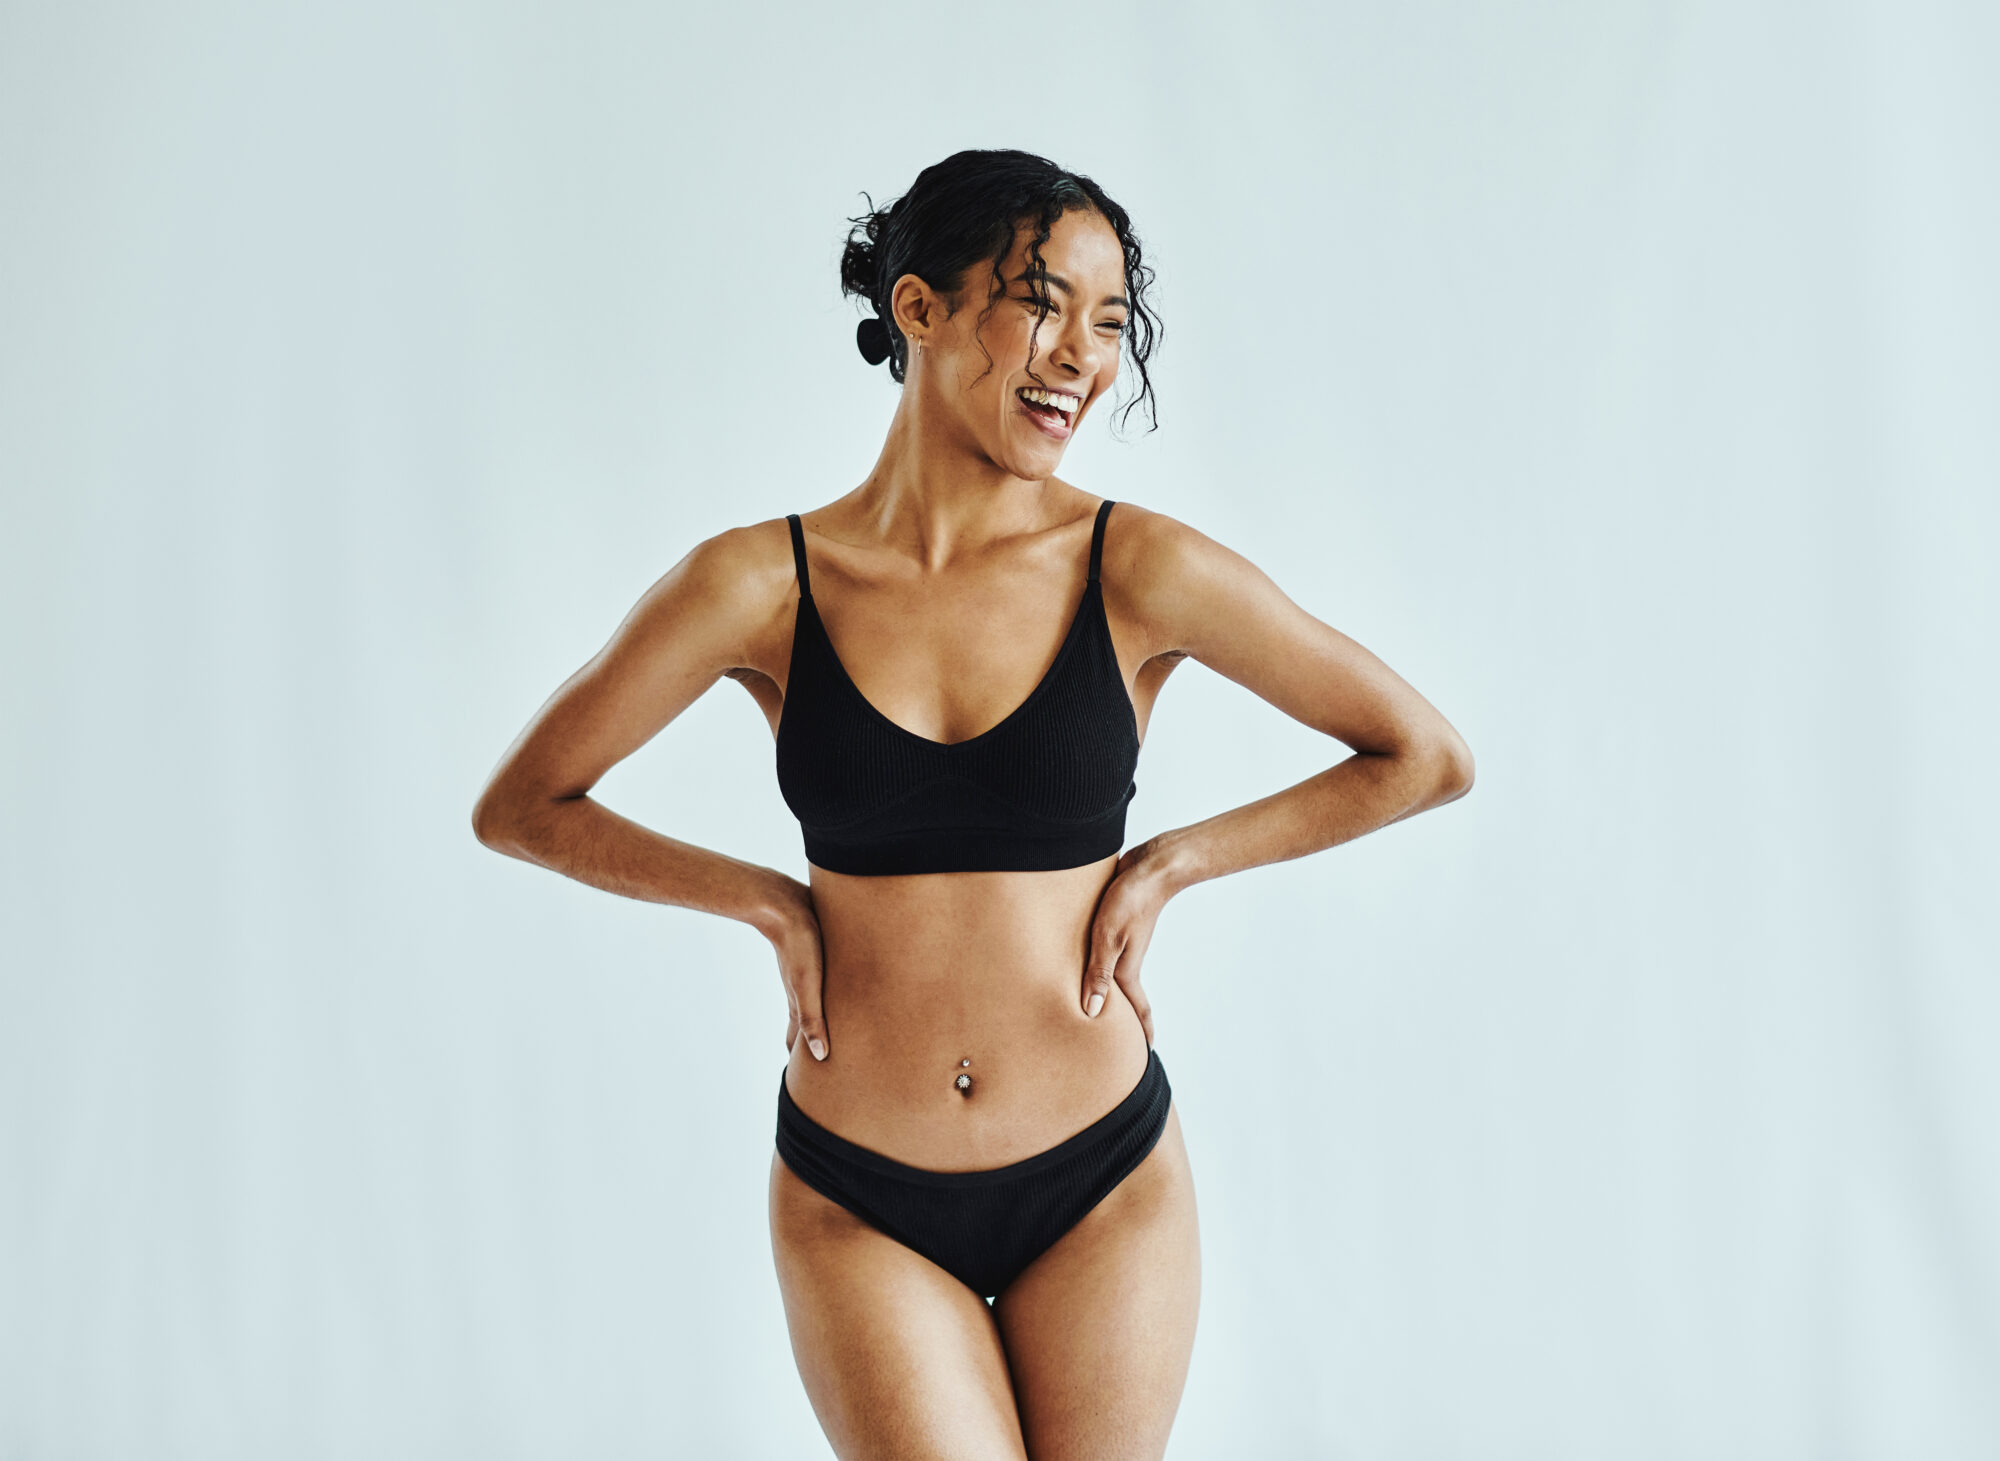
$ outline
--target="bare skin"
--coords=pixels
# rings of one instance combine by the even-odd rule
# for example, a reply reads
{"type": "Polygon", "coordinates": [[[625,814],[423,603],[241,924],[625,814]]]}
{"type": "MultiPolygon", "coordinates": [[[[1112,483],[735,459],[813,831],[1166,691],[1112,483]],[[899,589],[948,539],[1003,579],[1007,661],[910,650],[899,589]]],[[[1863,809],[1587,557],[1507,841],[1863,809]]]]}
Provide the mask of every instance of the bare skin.
{"type": "MultiPolygon", "coordinates": [[[[1110,515],[1102,570],[1107,618],[1142,737],[1162,684],[1190,656],[1354,752],[1314,777],[1090,865],[1059,871],[853,877],[811,866],[808,882],[640,827],[590,797],[594,784],[722,678],[741,683],[777,731],[798,601],[789,536],[782,518],[732,529],[699,544],[647,591],[605,648],[558,690],[508,749],[473,814],[481,842],[620,895],[712,912],[753,925],[772,943],[788,1004],[786,1085],[807,1116],[852,1141],[914,1166],[955,1172],[1001,1166],[1053,1146],[1109,1112],[1141,1078],[1154,1029],[1140,965],[1164,903],[1194,883],[1331,847],[1464,794],[1473,780],[1471,752],[1443,716],[1372,653],[1302,610],[1250,562],[1170,517],[1122,501],[1110,515]],[[952,1085],[969,1068],[972,1096],[952,1085]]],[[[987,281],[980,266],[949,296],[910,274],[895,282],[891,310],[912,351],[902,397],[876,470],[849,494],[803,516],[815,600],[847,671],[872,706],[908,731],[949,744],[980,734],[1011,714],[1046,672],[1080,599],[1096,499],[1054,475],[1071,430],[1113,386],[1125,313],[1122,252],[1108,224],[1086,210],[1062,218],[1041,250],[1056,304],[1040,318],[1025,283],[1027,233],[1003,265],[1007,293],[982,323],[987,281]],[[1040,384],[1081,398],[1067,427],[1034,416],[1016,391],[1040,384]]],[[[773,1250],[801,1377],[829,1439],[841,1457],[1159,1457],[1179,1403],[1196,1326],[1200,1264],[1193,1183],[1176,1111],[1151,1156],[989,1306],[948,1274],[810,1189],[774,1156],[769,1197],[773,1250]]]]}

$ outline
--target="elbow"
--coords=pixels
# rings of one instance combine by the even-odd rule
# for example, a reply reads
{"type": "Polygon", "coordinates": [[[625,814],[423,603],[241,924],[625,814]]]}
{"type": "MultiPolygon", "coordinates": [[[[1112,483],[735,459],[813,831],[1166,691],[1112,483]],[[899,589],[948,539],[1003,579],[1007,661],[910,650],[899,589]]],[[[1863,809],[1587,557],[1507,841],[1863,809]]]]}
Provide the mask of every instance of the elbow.
{"type": "Polygon", "coordinates": [[[471,819],[474,836],[483,845],[495,851],[528,861],[537,861],[537,849],[544,844],[548,832],[550,811],[575,798],[567,796],[547,796],[539,789],[502,776],[490,783],[473,808],[471,819]]]}
{"type": "Polygon", "coordinates": [[[495,851],[510,852],[514,844],[513,830],[514,824],[510,803],[497,792],[497,787],[489,786],[476,802],[471,815],[472,831],[478,842],[495,851]]]}
{"type": "Polygon", "coordinates": [[[1422,737],[1409,752],[1412,762],[1421,767],[1431,790],[1424,805],[1432,807],[1453,801],[1465,795],[1473,785],[1475,773],[1474,760],[1469,747],[1455,729],[1445,723],[1433,734],[1422,737]]]}
{"type": "Polygon", "coordinates": [[[1434,752],[1431,758],[1436,768],[1439,803],[1453,801],[1465,795],[1472,787],[1475,777],[1474,759],[1468,744],[1453,730],[1434,752]]]}

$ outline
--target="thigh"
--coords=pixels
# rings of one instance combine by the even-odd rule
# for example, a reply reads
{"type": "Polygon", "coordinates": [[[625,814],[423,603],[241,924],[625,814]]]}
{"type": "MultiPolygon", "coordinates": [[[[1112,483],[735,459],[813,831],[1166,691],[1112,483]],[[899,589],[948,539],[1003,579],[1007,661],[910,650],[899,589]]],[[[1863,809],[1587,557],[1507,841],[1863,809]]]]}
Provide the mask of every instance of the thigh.
{"type": "Polygon", "coordinates": [[[774,1154],[770,1190],[770,1217],[774,1256],[795,1357],[809,1400],[841,1461],[867,1461],[871,1458],[1026,1461],[1005,1355],[992,1312],[983,1299],[933,1263],[869,1225],[806,1184],[774,1154]]]}
{"type": "Polygon", "coordinates": [[[1161,1457],[1187,1376],[1199,1304],[1200,1260],[1193,1183],[1177,1115],[1171,1108],[1167,1126],[1154,1150],[1111,1194],[1022,1273],[994,1303],[1003,1338],[1028,1451],[1038,1461],[1161,1457]]]}

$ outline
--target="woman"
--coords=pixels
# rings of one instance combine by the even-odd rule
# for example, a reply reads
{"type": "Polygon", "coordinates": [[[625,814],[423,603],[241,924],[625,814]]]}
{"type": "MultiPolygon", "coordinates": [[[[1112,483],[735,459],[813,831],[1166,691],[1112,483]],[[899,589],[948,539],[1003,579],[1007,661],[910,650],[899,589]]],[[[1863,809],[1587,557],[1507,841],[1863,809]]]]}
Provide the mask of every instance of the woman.
{"type": "Polygon", "coordinates": [[[1165,515],[1097,499],[1054,476],[1068,439],[1113,385],[1126,347],[1149,397],[1149,271],[1125,212],[1091,180],[1019,151],[963,151],[924,171],[896,205],[851,221],[842,285],[875,308],[858,337],[870,364],[886,359],[902,394],[877,465],[864,483],[820,509],[730,530],[699,544],[644,595],[605,648],[557,691],[505,755],[474,813],[480,841],[609,891],[744,920],[774,946],[789,1008],[769,1202],[774,1255],[800,1374],[828,1438],[841,1457],[1159,1457],[1185,1381],[1199,1298],[1194,1189],[1139,970],[1162,905],[1190,884],[1326,848],[1461,795],[1472,783],[1471,753],[1444,717],[1373,655],[1298,607],[1249,562],[1165,515]],[[591,800],[590,788],[722,676],[742,684],[773,726],[779,787],[802,826],[811,882],[651,832],[591,800]],[[1164,680],[1190,655],[1356,752],[1327,771],[1258,801],[1120,851],[1141,736],[1164,680]]]}

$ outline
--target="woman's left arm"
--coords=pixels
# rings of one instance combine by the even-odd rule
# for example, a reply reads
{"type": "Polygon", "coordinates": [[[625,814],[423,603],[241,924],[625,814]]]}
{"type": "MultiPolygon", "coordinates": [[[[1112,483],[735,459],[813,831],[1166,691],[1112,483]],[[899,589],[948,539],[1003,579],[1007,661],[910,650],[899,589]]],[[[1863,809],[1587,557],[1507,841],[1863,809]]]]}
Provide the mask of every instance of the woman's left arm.
{"type": "Polygon", "coordinates": [[[1193,657],[1301,722],[1345,744],[1355,753],[1314,776],[1268,796],[1136,844],[1122,855],[1097,907],[1083,987],[1085,1012],[1094,1016],[1115,979],[1138,1011],[1150,1045],[1154,1037],[1149,1004],[1139,984],[1139,967],[1159,913],[1169,898],[1198,882],[1323,850],[1465,795],[1474,781],[1474,763],[1466,741],[1435,707],[1370,651],[1300,608],[1250,561],[1168,516],[1139,509],[1107,541],[1103,579],[1118,623],[1137,638],[1147,660],[1193,657]]]}

